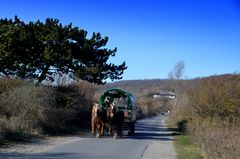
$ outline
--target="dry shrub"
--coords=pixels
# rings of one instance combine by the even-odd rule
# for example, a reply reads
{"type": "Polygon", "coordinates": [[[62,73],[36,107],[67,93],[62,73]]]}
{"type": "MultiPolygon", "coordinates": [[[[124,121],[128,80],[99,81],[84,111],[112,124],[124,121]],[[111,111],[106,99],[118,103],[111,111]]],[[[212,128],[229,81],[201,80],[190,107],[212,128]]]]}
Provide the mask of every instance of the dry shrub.
{"type": "Polygon", "coordinates": [[[85,126],[90,123],[91,115],[91,113],[90,113],[94,95],[95,91],[95,87],[94,85],[87,82],[81,81],[81,82],[71,85],[54,87],[54,92],[52,97],[55,101],[55,104],[50,107],[45,108],[45,115],[44,119],[42,123],[43,123],[44,130],[52,133],[58,131],[69,131],[67,130],[73,126],[85,126]]]}
{"type": "Polygon", "coordinates": [[[212,77],[198,81],[193,89],[189,91],[189,97],[190,101],[189,105],[194,108],[196,116],[197,115],[203,117],[215,117],[225,119],[223,118],[239,117],[240,115],[240,76],[232,75],[230,76],[216,77],[212,77]]]}
{"type": "Polygon", "coordinates": [[[79,82],[74,84],[73,87],[75,87],[75,89],[77,93],[74,98],[75,102],[76,109],[77,115],[76,113],[77,122],[80,124],[89,124],[91,119],[91,110],[92,106],[96,99],[96,85],[90,83],[85,81],[81,81],[79,82]]]}
{"type": "Polygon", "coordinates": [[[188,106],[194,110],[192,114],[193,119],[189,121],[187,129],[192,138],[195,142],[199,146],[206,158],[213,159],[223,158],[224,159],[235,159],[240,158],[240,123],[239,125],[240,117],[240,75],[227,75],[223,76],[216,76],[198,80],[194,88],[189,91],[188,96],[190,100],[188,106]]]}
{"type": "Polygon", "coordinates": [[[180,94],[175,98],[177,99],[172,100],[171,103],[171,108],[172,106],[171,112],[168,119],[172,124],[177,125],[183,121],[184,121],[188,120],[191,116],[192,112],[193,111],[191,107],[190,108],[188,103],[189,101],[187,94],[183,93],[184,94],[180,94]]]}
{"type": "Polygon", "coordinates": [[[191,120],[190,120],[188,124],[188,132],[191,136],[196,145],[198,145],[203,154],[204,154],[205,158],[212,159],[239,159],[240,157],[240,128],[239,121],[236,120],[235,122],[231,121],[232,122],[226,121],[228,120],[223,121],[219,119],[205,118],[195,118],[191,120]]]}
{"type": "Polygon", "coordinates": [[[196,145],[198,145],[205,157],[209,159],[216,159],[220,158],[227,159],[235,159],[240,158],[240,123],[239,125],[240,119],[240,75],[224,75],[222,76],[214,76],[206,78],[198,79],[190,81],[186,81],[188,87],[179,87],[177,97],[175,101],[172,106],[172,111],[169,119],[171,123],[178,124],[180,130],[185,131],[189,134],[196,145]]]}
{"type": "Polygon", "coordinates": [[[11,89],[15,88],[24,84],[26,82],[22,81],[24,80],[16,79],[0,78],[0,94],[4,92],[6,92],[10,90],[11,89]]]}
{"type": "Polygon", "coordinates": [[[0,140],[3,139],[4,136],[6,132],[6,123],[3,119],[3,118],[0,117],[0,140]]]}
{"type": "Polygon", "coordinates": [[[16,88],[9,91],[1,94],[1,104],[2,110],[1,114],[6,117],[5,118],[6,126],[8,130],[13,131],[36,133],[40,130],[40,121],[42,120],[44,112],[44,108],[51,104],[51,92],[50,90],[46,88],[41,86],[37,87],[32,84],[25,84],[25,85],[17,87],[16,88]]]}
{"type": "Polygon", "coordinates": [[[90,123],[90,108],[93,102],[92,98],[94,94],[95,90],[95,86],[86,82],[82,82],[71,85],[65,86],[36,86],[32,83],[27,83],[22,81],[22,85],[9,89],[0,94],[0,138],[5,136],[4,135],[9,132],[12,133],[25,133],[29,134],[50,133],[69,132],[71,127],[76,126],[82,126],[90,123]]]}
{"type": "Polygon", "coordinates": [[[136,103],[141,109],[141,117],[144,117],[153,116],[153,113],[151,111],[152,104],[152,100],[148,97],[140,97],[142,98],[137,98],[136,103]]]}
{"type": "Polygon", "coordinates": [[[170,90],[172,90],[176,95],[175,99],[172,100],[170,104],[170,109],[171,113],[169,114],[168,121],[170,123],[173,125],[178,126],[179,131],[185,133],[186,128],[186,124],[189,119],[192,115],[193,109],[189,104],[189,95],[187,94],[188,90],[192,87],[192,85],[191,81],[185,80],[169,80],[166,87],[170,90]]]}
{"type": "Polygon", "coordinates": [[[45,133],[55,134],[61,132],[67,132],[71,125],[68,124],[68,122],[73,120],[75,117],[75,116],[74,112],[70,109],[63,108],[59,108],[49,107],[51,108],[46,108],[44,111],[43,119],[41,122],[41,126],[43,129],[45,133]]]}

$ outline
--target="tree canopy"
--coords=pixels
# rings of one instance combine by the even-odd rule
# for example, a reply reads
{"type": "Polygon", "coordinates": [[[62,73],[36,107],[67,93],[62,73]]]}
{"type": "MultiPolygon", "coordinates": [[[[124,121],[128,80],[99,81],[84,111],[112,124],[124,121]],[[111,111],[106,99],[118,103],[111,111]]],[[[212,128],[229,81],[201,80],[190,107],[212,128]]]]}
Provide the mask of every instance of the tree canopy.
{"type": "Polygon", "coordinates": [[[121,79],[124,71],[127,68],[125,62],[119,65],[108,63],[109,58],[115,56],[117,49],[109,49],[105,47],[108,41],[108,37],[102,37],[100,33],[93,33],[91,37],[87,39],[87,31],[80,29],[77,27],[73,27],[71,23],[68,25],[63,25],[56,19],[47,18],[44,22],[39,21],[26,23],[21,21],[16,15],[14,19],[0,19],[0,75],[3,76],[15,78],[32,79],[37,79],[40,83],[46,79],[50,79],[54,81],[54,76],[58,74],[69,74],[74,79],[76,78],[99,84],[103,84],[108,77],[112,80],[121,79]]]}

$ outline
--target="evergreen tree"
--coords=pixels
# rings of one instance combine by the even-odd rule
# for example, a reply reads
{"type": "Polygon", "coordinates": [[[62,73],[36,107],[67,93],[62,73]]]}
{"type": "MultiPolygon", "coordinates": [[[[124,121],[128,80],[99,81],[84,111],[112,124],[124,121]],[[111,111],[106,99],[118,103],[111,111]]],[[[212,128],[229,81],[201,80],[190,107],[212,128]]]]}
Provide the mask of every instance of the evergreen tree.
{"type": "Polygon", "coordinates": [[[93,33],[91,38],[87,38],[87,32],[77,27],[73,27],[71,23],[68,25],[63,26],[57,19],[53,19],[47,18],[44,23],[40,21],[25,23],[16,16],[14,19],[0,19],[0,75],[3,76],[15,78],[32,79],[37,79],[40,83],[47,78],[54,80],[53,76],[60,73],[69,74],[74,79],[76,78],[86,80],[93,83],[99,84],[103,84],[108,77],[112,80],[121,79],[124,71],[127,67],[124,61],[121,65],[116,65],[108,62],[109,57],[114,57],[116,53],[117,49],[107,49],[106,45],[108,41],[108,37],[102,37],[100,33],[93,33]]]}

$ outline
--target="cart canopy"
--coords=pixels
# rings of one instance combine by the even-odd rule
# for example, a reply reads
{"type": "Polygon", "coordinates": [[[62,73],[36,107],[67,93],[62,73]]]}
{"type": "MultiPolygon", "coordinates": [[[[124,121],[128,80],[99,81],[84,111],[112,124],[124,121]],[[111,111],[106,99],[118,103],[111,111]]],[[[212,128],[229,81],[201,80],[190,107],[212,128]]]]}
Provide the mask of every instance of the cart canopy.
{"type": "Polygon", "coordinates": [[[124,91],[120,89],[114,88],[115,89],[110,89],[106,91],[100,96],[99,101],[100,107],[103,107],[103,104],[105,100],[111,100],[119,107],[124,107],[125,109],[129,109],[129,110],[133,109],[133,108],[135,105],[135,101],[134,97],[131,93],[124,91]]]}

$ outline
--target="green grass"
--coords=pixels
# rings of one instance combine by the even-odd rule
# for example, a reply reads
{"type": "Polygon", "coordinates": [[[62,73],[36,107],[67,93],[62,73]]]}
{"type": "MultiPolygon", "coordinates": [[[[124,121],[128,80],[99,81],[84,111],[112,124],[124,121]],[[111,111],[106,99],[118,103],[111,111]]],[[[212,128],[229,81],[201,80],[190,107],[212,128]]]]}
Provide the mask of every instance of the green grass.
{"type": "Polygon", "coordinates": [[[196,146],[191,143],[191,140],[189,136],[182,134],[175,136],[174,146],[176,150],[177,154],[177,158],[180,159],[203,159],[202,155],[200,153],[196,147],[196,146]]]}
{"type": "Polygon", "coordinates": [[[170,132],[171,130],[173,137],[174,135],[175,140],[174,141],[174,146],[177,153],[177,159],[203,159],[202,155],[201,154],[195,145],[192,144],[191,139],[189,136],[180,132],[179,131],[176,127],[169,126],[168,128],[170,132]]]}

